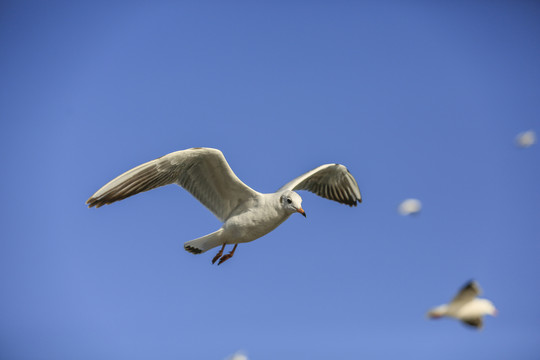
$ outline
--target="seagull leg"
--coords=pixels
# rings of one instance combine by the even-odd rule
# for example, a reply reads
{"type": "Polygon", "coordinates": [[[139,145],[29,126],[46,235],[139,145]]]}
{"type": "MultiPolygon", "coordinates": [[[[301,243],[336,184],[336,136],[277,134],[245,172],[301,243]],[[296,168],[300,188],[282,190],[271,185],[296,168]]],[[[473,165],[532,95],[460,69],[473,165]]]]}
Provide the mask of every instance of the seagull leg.
{"type": "Polygon", "coordinates": [[[236,249],[238,245],[239,244],[235,244],[231,252],[225,255],[223,255],[218,263],[218,265],[222,264],[225,261],[229,259],[233,256],[236,249]]]}
{"type": "Polygon", "coordinates": [[[220,250],[212,260],[212,264],[213,264],[223,255],[223,251],[226,245],[226,244],[225,242],[220,250]]]}

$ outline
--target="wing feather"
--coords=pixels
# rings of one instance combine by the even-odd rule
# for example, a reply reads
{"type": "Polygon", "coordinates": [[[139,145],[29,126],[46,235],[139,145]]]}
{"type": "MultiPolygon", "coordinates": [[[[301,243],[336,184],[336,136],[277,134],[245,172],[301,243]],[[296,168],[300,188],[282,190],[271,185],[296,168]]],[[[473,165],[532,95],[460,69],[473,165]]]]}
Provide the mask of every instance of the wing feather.
{"type": "Polygon", "coordinates": [[[299,190],[306,190],[314,193],[322,197],[342,203],[351,206],[355,206],[362,201],[361,194],[356,181],[345,166],[338,164],[324,164],[294,179],[279,189],[279,191],[290,190],[294,191],[299,190]]]}
{"type": "Polygon", "coordinates": [[[115,202],[136,194],[169,184],[177,184],[189,192],[221,220],[225,221],[236,207],[248,199],[260,194],[243,183],[232,170],[220,150],[208,148],[193,148],[174,152],[138,166],[122,174],[105,185],[87,200],[88,207],[98,207],[115,202]]]}
{"type": "Polygon", "coordinates": [[[483,327],[483,321],[482,317],[478,317],[478,318],[467,319],[463,319],[462,322],[467,325],[475,328],[480,329],[483,327]]]}
{"type": "Polygon", "coordinates": [[[460,290],[457,295],[453,298],[450,304],[452,306],[460,306],[466,303],[471,301],[478,296],[482,292],[477,282],[473,280],[471,280],[464,285],[460,290]]]}

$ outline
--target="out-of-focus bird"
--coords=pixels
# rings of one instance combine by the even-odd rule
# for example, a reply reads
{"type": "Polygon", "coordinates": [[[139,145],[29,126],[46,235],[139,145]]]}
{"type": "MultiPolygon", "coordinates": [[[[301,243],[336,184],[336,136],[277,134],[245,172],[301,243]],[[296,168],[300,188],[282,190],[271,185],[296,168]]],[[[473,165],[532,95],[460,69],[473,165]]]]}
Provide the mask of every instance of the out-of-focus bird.
{"type": "Polygon", "coordinates": [[[410,198],[405,200],[398,206],[398,212],[402,215],[406,216],[407,215],[413,215],[417,214],[421,211],[422,207],[421,203],[418,199],[410,198]]]}
{"type": "Polygon", "coordinates": [[[248,358],[246,354],[240,351],[239,351],[228,357],[224,360],[248,360],[248,358]]]}
{"type": "Polygon", "coordinates": [[[530,147],[536,143],[536,135],[534,131],[533,130],[529,130],[524,132],[520,133],[516,136],[516,143],[519,147],[526,148],[530,147]]]}
{"type": "Polygon", "coordinates": [[[136,167],[120,175],[105,185],[87,200],[88,206],[97,208],[145,191],[169,184],[177,184],[189,192],[223,222],[223,226],[217,231],[184,244],[185,250],[195,254],[202,253],[221,245],[221,249],[213,259],[212,264],[219,260],[218,265],[232,257],[238,244],[252,241],[272,231],[294,213],[301,213],[305,218],[306,214],[301,206],[302,200],[295,190],[308,190],[322,197],[355,207],[361,200],[361,195],[356,181],[345,166],[337,164],[322,165],[296,178],[280,188],[277,192],[265,194],[258,192],[245,185],[234,173],[220,150],[209,148],[192,148],[185,150],[174,152],[136,167]],[[234,244],[232,252],[222,255],[226,244],[234,244]]]}
{"type": "Polygon", "coordinates": [[[452,300],[450,303],[439,306],[429,310],[427,316],[432,319],[437,319],[443,317],[451,317],[460,320],[465,324],[476,328],[481,329],[483,325],[483,316],[487,315],[496,316],[497,314],[497,310],[491,301],[486,299],[477,298],[477,296],[481,294],[481,290],[477,282],[471,280],[464,286],[452,300]]]}

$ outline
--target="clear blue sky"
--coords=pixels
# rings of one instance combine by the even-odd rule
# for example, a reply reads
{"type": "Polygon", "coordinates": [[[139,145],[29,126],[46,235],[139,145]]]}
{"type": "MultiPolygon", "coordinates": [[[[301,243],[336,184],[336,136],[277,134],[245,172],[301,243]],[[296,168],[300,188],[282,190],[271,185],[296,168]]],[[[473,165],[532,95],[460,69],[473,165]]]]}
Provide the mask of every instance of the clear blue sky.
{"type": "Polygon", "coordinates": [[[241,349],[253,360],[298,359],[538,359],[540,355],[540,146],[516,149],[513,136],[526,129],[540,130],[540,2],[531,1],[231,1],[73,2],[3,1],[0,7],[0,145],[2,150],[0,272],[0,358],[16,360],[221,359],[241,349]],[[353,209],[302,191],[307,218],[295,215],[268,236],[239,247],[233,259],[218,267],[209,263],[215,252],[196,256],[183,251],[182,243],[218,229],[221,223],[183,189],[171,185],[98,209],[87,209],[83,202],[106,182],[130,168],[170,152],[196,146],[221,148],[239,178],[256,190],[271,193],[296,176],[326,162],[344,163],[358,181],[365,202],[353,209]],[[470,278],[476,279],[499,310],[498,318],[486,318],[484,331],[476,332],[452,320],[427,321],[427,308],[446,302],[470,278]],[[417,217],[399,217],[395,207],[408,196],[421,199],[425,210],[417,217]]]}

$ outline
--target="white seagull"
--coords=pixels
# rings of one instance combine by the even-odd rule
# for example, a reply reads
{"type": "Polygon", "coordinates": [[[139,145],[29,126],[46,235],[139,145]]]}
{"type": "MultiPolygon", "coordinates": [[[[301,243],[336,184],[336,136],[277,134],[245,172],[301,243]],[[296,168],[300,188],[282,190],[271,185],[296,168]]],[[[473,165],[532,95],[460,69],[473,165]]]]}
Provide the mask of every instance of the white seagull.
{"type": "Polygon", "coordinates": [[[105,185],[87,200],[88,206],[97,208],[145,191],[169,184],[176,184],[184,188],[212,212],[223,224],[219,230],[207,235],[185,243],[184,247],[188,252],[199,254],[221,245],[221,249],[213,259],[212,264],[219,260],[218,265],[232,257],[238,244],[252,241],[272,231],[294,213],[306,214],[301,206],[302,199],[294,190],[308,190],[322,197],[355,207],[362,199],[357,183],[345,166],[338,164],[328,164],[322,165],[296,178],[280,188],[277,192],[265,194],[258,192],[245,185],[234,173],[220,150],[209,148],[192,148],[171,153],[136,167],[120,175],[105,185]],[[226,244],[235,244],[230,254],[222,255],[226,244]]]}
{"type": "Polygon", "coordinates": [[[487,315],[496,316],[498,311],[490,300],[477,298],[477,296],[481,294],[481,290],[477,282],[471,280],[466,284],[462,288],[449,304],[444,304],[430,310],[427,314],[429,318],[436,319],[443,317],[452,317],[457,319],[470,326],[481,329],[483,325],[483,316],[487,315]]]}
{"type": "Polygon", "coordinates": [[[517,146],[524,148],[528,148],[536,143],[536,134],[533,130],[530,130],[520,133],[516,136],[516,142],[517,146]]]}
{"type": "Polygon", "coordinates": [[[420,200],[414,198],[410,198],[405,200],[398,206],[398,211],[400,214],[405,216],[410,215],[416,215],[421,211],[422,207],[420,200]]]}

